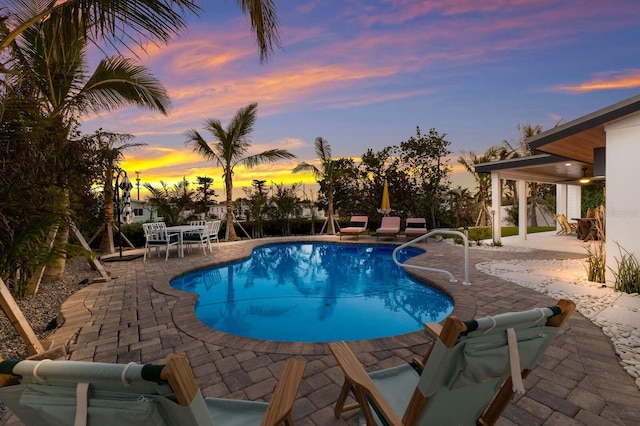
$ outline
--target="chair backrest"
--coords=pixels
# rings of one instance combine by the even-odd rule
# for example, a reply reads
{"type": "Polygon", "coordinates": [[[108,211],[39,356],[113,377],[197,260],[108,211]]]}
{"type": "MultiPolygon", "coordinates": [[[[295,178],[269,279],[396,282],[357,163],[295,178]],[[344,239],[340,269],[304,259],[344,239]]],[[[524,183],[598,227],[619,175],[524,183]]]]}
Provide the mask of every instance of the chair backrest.
{"type": "MultiPolygon", "coordinates": [[[[186,359],[175,355],[167,360],[167,365],[110,364],[106,363],[74,361],[26,361],[8,360],[0,362],[0,374],[10,374],[20,377],[20,384],[0,388],[0,398],[24,424],[57,425],[87,424],[108,426],[115,425],[171,425],[180,424],[209,425],[213,424],[204,400],[197,386],[181,387],[182,374],[193,375],[186,359]]],[[[189,376],[183,383],[194,383],[189,376]]]]}
{"type": "Polygon", "coordinates": [[[162,222],[155,222],[153,223],[147,223],[143,224],[144,234],[145,232],[145,238],[149,241],[165,241],[168,239],[166,225],[162,222]]]}
{"type": "Polygon", "coordinates": [[[570,223],[567,218],[565,214],[561,214],[560,217],[564,227],[566,229],[567,233],[568,234],[575,233],[577,230],[577,223],[570,223]]]}
{"type": "Polygon", "coordinates": [[[384,216],[382,219],[380,226],[382,228],[395,228],[399,229],[401,221],[400,217],[394,216],[384,216]]]}
{"type": "Polygon", "coordinates": [[[368,224],[368,216],[352,216],[349,223],[348,227],[362,228],[366,228],[368,224]]]}
{"type": "Polygon", "coordinates": [[[211,228],[210,233],[209,235],[213,236],[217,236],[220,230],[222,221],[220,220],[213,220],[215,221],[211,221],[211,228]]]}
{"type": "Polygon", "coordinates": [[[191,227],[192,226],[205,226],[206,222],[205,220],[194,220],[190,222],[191,227]]]}
{"type": "Polygon", "coordinates": [[[535,367],[539,359],[558,333],[560,327],[568,318],[576,307],[570,300],[561,300],[557,306],[503,314],[466,322],[453,317],[447,319],[440,335],[426,361],[424,369],[404,417],[405,424],[437,424],[443,421],[447,424],[475,424],[480,417],[488,424],[493,424],[511,399],[513,391],[522,387],[522,377],[535,367]]]}
{"type": "Polygon", "coordinates": [[[210,221],[208,221],[204,223],[203,227],[202,234],[201,234],[203,238],[207,238],[211,235],[213,230],[214,222],[210,221]]]}
{"type": "Polygon", "coordinates": [[[422,218],[407,218],[406,221],[406,228],[426,229],[426,219],[422,218]]]}

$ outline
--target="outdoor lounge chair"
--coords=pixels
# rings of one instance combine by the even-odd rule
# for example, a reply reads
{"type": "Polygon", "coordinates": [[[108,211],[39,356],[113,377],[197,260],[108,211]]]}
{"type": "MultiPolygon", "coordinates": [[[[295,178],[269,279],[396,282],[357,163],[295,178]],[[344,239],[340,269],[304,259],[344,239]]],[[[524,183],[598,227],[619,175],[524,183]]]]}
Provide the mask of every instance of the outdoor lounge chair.
{"type": "Polygon", "coordinates": [[[352,216],[350,222],[348,226],[340,230],[340,240],[343,235],[355,235],[357,240],[360,234],[367,231],[368,220],[368,216],[352,216]]]}
{"type": "Polygon", "coordinates": [[[345,381],[333,412],[338,419],[342,412],[359,407],[367,425],[383,424],[400,425],[446,424],[457,425],[491,425],[495,423],[516,392],[524,393],[523,378],[527,376],[575,308],[575,304],[569,300],[560,300],[556,306],[503,314],[471,321],[464,322],[453,316],[447,318],[443,326],[437,323],[426,324],[427,330],[437,338],[430,351],[423,360],[414,360],[415,365],[407,364],[367,374],[345,342],[329,343],[329,347],[345,375],[345,381]],[[351,391],[358,403],[345,406],[346,399],[351,391]]]}
{"type": "Polygon", "coordinates": [[[407,240],[411,238],[412,239],[425,234],[428,232],[426,225],[426,220],[423,218],[407,218],[406,221],[405,235],[407,240]]]}
{"type": "Polygon", "coordinates": [[[0,387],[0,399],[26,425],[135,425],[277,425],[282,423],[293,424],[291,413],[303,374],[306,362],[297,360],[287,361],[280,380],[276,386],[270,403],[210,398],[203,398],[185,355],[171,354],[165,359],[166,365],[113,364],[76,361],[27,361],[7,360],[0,362],[0,387]]]}
{"type": "Polygon", "coordinates": [[[576,234],[578,229],[578,224],[569,222],[567,218],[564,214],[559,214],[558,216],[565,231],[566,236],[567,235],[576,234]]]}
{"type": "Polygon", "coordinates": [[[397,239],[397,235],[400,231],[400,225],[401,221],[400,217],[394,216],[383,216],[380,226],[376,231],[376,235],[377,239],[381,236],[392,236],[397,239]]]}

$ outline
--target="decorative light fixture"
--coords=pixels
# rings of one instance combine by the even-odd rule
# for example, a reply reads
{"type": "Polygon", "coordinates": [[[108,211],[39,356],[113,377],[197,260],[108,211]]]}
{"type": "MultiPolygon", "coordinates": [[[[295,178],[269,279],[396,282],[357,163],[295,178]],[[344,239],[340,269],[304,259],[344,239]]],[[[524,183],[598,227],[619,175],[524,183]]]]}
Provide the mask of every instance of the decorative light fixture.
{"type": "Polygon", "coordinates": [[[586,176],[586,174],[587,168],[582,168],[583,172],[583,176],[579,179],[579,182],[583,184],[589,183],[591,180],[590,178],[586,176]]]}

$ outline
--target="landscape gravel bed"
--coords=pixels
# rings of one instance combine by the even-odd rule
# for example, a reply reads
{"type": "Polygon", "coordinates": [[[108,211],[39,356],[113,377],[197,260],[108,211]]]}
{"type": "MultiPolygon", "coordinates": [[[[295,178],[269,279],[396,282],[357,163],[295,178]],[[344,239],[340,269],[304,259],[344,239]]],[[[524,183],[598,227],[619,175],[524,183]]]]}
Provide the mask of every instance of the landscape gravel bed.
{"type": "MultiPolygon", "coordinates": [[[[59,314],[61,304],[74,293],[87,285],[98,275],[83,257],[71,259],[67,262],[62,280],[41,283],[37,293],[33,296],[15,299],[17,304],[38,338],[42,341],[55,330],[56,320],[59,314]]],[[[16,330],[2,311],[0,311],[0,358],[24,358],[28,355],[25,344],[16,330]]]]}

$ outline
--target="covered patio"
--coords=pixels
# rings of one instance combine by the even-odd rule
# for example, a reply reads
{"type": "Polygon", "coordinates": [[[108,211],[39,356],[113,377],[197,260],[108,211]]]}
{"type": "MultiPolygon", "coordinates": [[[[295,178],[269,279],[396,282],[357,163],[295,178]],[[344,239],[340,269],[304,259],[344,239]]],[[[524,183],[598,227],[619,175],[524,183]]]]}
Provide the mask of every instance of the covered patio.
{"type": "MultiPolygon", "coordinates": [[[[500,230],[501,218],[501,197],[503,180],[509,179],[517,182],[520,206],[526,206],[526,182],[550,183],[556,185],[556,214],[564,214],[569,218],[581,218],[580,196],[582,181],[606,180],[606,208],[607,240],[618,244],[630,253],[640,253],[640,241],[634,231],[640,226],[640,197],[630,196],[630,192],[637,180],[637,159],[640,155],[640,94],[581,117],[534,136],[528,140],[529,146],[538,153],[529,157],[475,165],[475,171],[482,173],[491,173],[492,183],[493,242],[501,242],[500,230]]],[[[607,283],[611,285],[613,278],[612,270],[617,270],[616,250],[609,250],[606,255],[607,273],[607,283]]],[[[527,241],[526,223],[526,209],[519,209],[519,238],[527,241]]]]}

